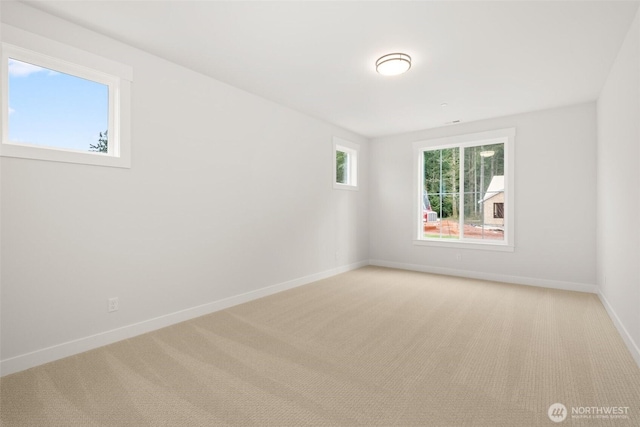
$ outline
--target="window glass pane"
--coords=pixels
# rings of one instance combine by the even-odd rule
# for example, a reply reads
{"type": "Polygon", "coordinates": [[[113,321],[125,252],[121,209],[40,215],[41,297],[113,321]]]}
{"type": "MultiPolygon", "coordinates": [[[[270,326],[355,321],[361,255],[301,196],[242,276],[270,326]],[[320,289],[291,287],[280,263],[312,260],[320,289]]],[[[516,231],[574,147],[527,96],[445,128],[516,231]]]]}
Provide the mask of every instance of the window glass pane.
{"type": "Polygon", "coordinates": [[[471,147],[465,149],[464,177],[465,181],[464,210],[464,237],[471,239],[483,239],[504,240],[504,143],[471,147]],[[499,208],[493,206],[497,203],[502,204],[499,218],[495,218],[494,211],[499,208]]]}
{"type": "MultiPolygon", "coordinates": [[[[458,196],[454,194],[444,194],[440,195],[430,195],[429,197],[432,202],[432,206],[437,206],[437,210],[432,213],[437,215],[437,219],[423,221],[424,231],[424,238],[431,238],[454,239],[460,239],[459,226],[459,216],[457,213],[458,196]],[[455,213],[453,208],[454,204],[456,206],[455,213]],[[440,212],[445,216],[440,216],[440,212]]],[[[425,218],[430,215],[427,211],[425,218]]]]}
{"type": "Polygon", "coordinates": [[[458,197],[459,191],[459,147],[445,149],[425,151],[424,156],[423,214],[423,218],[425,237],[432,238],[458,238],[459,201],[458,197]]]}
{"type": "Polygon", "coordinates": [[[9,109],[8,132],[11,143],[26,144],[82,151],[107,152],[107,140],[109,99],[108,86],[99,83],[13,59],[9,59],[8,93],[9,109]]]}
{"type": "Polygon", "coordinates": [[[349,154],[340,150],[336,150],[336,183],[347,184],[349,183],[349,154]]]}

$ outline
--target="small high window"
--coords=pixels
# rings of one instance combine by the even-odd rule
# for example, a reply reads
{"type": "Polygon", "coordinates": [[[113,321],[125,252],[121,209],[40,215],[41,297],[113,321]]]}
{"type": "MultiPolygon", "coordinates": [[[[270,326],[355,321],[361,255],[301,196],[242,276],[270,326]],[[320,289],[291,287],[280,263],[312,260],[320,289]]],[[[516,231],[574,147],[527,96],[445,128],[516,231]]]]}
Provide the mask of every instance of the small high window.
{"type": "Polygon", "coordinates": [[[347,189],[358,189],[358,145],[341,139],[334,136],[334,188],[347,189]]]}
{"type": "Polygon", "coordinates": [[[0,151],[2,156],[120,167],[130,167],[129,94],[132,71],[130,67],[115,62],[8,26],[2,38],[16,44],[2,43],[2,141],[0,151]]]}

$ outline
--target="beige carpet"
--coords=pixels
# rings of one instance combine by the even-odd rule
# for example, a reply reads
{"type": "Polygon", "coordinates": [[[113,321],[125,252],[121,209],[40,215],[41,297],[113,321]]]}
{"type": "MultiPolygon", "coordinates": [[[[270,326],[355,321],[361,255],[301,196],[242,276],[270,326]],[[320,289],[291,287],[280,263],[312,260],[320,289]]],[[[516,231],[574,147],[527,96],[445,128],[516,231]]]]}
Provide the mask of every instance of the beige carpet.
{"type": "Polygon", "coordinates": [[[251,426],[360,426],[535,426],[539,425],[640,426],[640,372],[596,295],[454,278],[373,267],[368,267],[341,275],[0,379],[2,426],[207,426],[228,425],[251,426]],[[628,419],[568,418],[560,424],[551,423],[546,412],[551,404],[558,402],[571,407],[628,407],[628,419]]]}

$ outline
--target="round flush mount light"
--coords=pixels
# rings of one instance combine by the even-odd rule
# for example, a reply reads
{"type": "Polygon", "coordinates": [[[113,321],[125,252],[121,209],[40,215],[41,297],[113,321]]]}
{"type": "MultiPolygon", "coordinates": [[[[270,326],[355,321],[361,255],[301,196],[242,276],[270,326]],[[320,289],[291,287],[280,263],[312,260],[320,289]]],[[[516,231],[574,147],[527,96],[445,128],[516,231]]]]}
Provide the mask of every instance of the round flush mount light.
{"type": "Polygon", "coordinates": [[[411,58],[409,55],[401,53],[391,53],[393,54],[388,54],[381,57],[376,61],[376,70],[379,74],[387,76],[399,75],[408,71],[411,67],[411,58]]]}

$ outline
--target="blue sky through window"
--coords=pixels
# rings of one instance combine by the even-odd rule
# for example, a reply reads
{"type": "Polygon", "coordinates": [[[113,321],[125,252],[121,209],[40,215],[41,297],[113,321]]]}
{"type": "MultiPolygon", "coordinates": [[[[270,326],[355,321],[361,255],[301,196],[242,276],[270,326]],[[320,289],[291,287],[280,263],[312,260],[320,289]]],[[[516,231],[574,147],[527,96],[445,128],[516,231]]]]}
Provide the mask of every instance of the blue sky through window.
{"type": "Polygon", "coordinates": [[[15,60],[9,58],[9,89],[8,94],[9,106],[8,135],[11,142],[85,151],[89,151],[90,144],[97,144],[100,132],[108,130],[108,86],[103,84],[15,60]]]}

